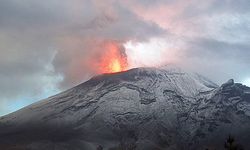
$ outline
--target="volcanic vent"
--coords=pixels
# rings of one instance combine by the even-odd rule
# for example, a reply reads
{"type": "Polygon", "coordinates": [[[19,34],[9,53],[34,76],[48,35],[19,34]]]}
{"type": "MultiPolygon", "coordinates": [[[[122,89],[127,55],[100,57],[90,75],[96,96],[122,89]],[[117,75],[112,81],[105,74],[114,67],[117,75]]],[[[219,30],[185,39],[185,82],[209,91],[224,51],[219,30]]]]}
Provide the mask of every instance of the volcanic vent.
{"type": "Polygon", "coordinates": [[[102,56],[101,56],[99,68],[98,72],[101,73],[112,73],[124,71],[128,69],[127,57],[125,51],[123,47],[118,45],[119,44],[113,43],[107,43],[104,47],[105,50],[102,56]]]}

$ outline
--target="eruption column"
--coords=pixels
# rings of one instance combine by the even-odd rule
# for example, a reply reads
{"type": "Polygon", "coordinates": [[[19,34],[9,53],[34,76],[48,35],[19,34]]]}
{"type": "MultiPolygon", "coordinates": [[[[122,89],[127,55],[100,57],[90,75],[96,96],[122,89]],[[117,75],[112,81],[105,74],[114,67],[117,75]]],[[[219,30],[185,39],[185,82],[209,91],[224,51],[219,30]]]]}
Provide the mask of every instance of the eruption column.
{"type": "Polygon", "coordinates": [[[117,44],[111,43],[110,43],[105,46],[105,50],[104,54],[101,59],[100,70],[99,72],[104,73],[112,73],[119,72],[127,70],[127,60],[126,55],[117,44]]]}

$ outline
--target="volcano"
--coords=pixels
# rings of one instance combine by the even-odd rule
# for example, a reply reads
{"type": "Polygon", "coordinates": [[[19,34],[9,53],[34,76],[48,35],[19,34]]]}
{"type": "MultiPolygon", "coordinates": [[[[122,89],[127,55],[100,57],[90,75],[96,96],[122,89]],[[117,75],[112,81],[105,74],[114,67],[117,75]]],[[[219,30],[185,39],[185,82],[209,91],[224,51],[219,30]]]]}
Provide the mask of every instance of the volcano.
{"type": "Polygon", "coordinates": [[[40,101],[15,112],[0,118],[0,148],[6,150],[187,150],[224,149],[224,143],[230,134],[235,138],[235,142],[246,149],[250,149],[250,88],[239,83],[235,83],[232,79],[220,86],[219,86],[202,76],[194,73],[190,73],[175,67],[166,67],[161,69],[151,68],[139,68],[117,73],[99,75],[92,78],[86,82],[59,94],[40,101]]]}

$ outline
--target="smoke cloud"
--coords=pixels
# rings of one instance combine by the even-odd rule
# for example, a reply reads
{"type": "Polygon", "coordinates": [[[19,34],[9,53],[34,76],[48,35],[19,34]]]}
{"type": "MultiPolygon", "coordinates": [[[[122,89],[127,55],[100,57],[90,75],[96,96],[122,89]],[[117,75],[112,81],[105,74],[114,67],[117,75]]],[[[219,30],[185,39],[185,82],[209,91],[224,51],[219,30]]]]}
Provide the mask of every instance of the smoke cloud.
{"type": "Polygon", "coordinates": [[[46,0],[42,1],[24,0],[5,0],[0,2],[0,115],[17,109],[33,102],[74,86],[85,81],[94,75],[104,72],[102,65],[111,45],[118,51],[118,56],[124,58],[129,68],[148,66],[153,67],[162,66],[168,64],[177,64],[207,76],[219,84],[230,78],[235,78],[237,82],[248,81],[250,77],[250,70],[248,66],[250,62],[250,2],[246,0],[210,0],[202,2],[197,0],[186,1],[182,0],[104,0],[46,0]]]}

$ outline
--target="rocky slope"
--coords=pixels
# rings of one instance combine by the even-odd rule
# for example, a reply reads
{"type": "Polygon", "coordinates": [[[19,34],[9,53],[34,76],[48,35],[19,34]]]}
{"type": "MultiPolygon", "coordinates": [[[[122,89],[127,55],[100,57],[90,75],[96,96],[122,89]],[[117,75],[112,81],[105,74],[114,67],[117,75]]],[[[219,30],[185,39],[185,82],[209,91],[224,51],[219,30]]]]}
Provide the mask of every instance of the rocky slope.
{"type": "Polygon", "coordinates": [[[187,73],[179,69],[173,68],[156,69],[154,68],[138,68],[124,72],[112,74],[106,74],[94,77],[88,81],[64,92],[26,107],[18,111],[3,117],[0,120],[0,147],[5,149],[54,150],[154,150],[191,150],[211,148],[223,149],[223,145],[225,140],[229,134],[233,135],[246,149],[250,149],[250,144],[248,141],[250,138],[250,88],[231,80],[219,87],[214,83],[199,75],[191,73],[187,73]]]}

